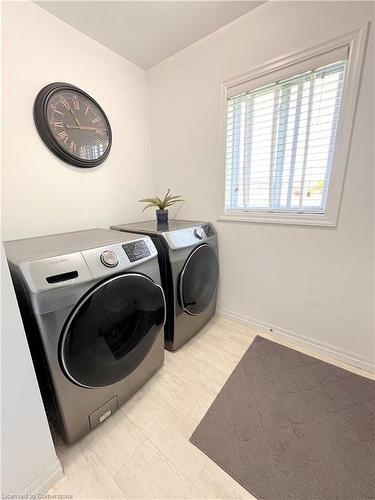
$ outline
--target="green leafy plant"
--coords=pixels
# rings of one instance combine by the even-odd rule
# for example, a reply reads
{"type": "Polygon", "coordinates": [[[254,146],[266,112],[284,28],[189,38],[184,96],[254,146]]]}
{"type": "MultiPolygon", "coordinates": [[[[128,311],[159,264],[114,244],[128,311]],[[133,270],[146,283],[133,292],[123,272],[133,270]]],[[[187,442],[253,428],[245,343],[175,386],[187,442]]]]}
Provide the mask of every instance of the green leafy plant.
{"type": "Polygon", "coordinates": [[[170,193],[170,189],[168,189],[163,199],[159,198],[160,197],[146,198],[137,201],[140,202],[147,203],[147,205],[143,208],[142,212],[149,208],[153,207],[157,207],[161,210],[165,210],[166,208],[175,204],[176,203],[184,201],[181,195],[177,195],[173,196],[170,193]]]}

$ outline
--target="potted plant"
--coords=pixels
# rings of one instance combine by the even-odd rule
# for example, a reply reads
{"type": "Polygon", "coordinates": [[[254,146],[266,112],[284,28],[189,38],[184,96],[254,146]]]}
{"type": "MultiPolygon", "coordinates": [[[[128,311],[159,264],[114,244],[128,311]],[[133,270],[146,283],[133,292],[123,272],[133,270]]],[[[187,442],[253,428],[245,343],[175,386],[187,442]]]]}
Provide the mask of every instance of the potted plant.
{"type": "Polygon", "coordinates": [[[170,193],[170,189],[168,189],[163,199],[157,197],[138,200],[140,202],[147,203],[147,205],[143,208],[142,212],[149,208],[154,207],[158,207],[158,210],[156,210],[157,221],[160,223],[168,223],[168,212],[167,207],[174,205],[176,203],[184,201],[181,195],[176,195],[172,196],[170,193]]]}

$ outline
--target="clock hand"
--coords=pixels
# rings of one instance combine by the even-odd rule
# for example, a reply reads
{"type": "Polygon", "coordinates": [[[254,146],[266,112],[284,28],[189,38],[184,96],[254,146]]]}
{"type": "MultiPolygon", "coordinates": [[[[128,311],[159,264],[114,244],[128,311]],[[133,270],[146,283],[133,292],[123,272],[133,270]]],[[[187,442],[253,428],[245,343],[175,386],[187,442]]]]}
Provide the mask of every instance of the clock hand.
{"type": "Polygon", "coordinates": [[[90,131],[104,131],[107,129],[99,129],[94,127],[76,126],[69,125],[65,125],[65,128],[70,129],[76,129],[90,131]]]}
{"type": "Polygon", "coordinates": [[[78,127],[76,128],[81,128],[81,126],[78,120],[71,107],[66,99],[65,98],[65,102],[68,108],[72,114],[74,119],[77,124],[78,127]]]}
{"type": "Polygon", "coordinates": [[[69,107],[70,110],[79,128],[81,128],[81,126],[79,122],[72,109],[69,107]]]}

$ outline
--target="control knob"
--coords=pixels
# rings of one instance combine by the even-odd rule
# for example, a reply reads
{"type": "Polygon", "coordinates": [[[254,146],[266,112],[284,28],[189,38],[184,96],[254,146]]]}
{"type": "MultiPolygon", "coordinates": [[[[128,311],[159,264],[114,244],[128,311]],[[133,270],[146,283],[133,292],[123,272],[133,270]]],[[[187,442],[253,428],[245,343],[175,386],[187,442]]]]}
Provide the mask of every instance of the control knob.
{"type": "Polygon", "coordinates": [[[197,227],[194,230],[194,234],[197,239],[202,240],[204,236],[204,231],[202,227],[197,227]]]}
{"type": "Polygon", "coordinates": [[[110,250],[106,250],[101,254],[100,259],[104,266],[112,268],[117,266],[119,261],[118,262],[118,257],[115,252],[114,252],[110,250]]]}

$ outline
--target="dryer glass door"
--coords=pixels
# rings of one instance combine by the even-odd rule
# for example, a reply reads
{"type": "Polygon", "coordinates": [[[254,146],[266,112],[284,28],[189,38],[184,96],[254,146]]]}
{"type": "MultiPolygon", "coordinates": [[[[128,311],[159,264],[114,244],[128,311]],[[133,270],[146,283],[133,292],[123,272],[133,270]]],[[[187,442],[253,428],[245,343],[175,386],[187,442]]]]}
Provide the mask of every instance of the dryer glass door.
{"type": "Polygon", "coordinates": [[[211,303],[216,295],[218,281],[219,267],[217,255],[212,246],[208,244],[202,244],[193,250],[186,261],[180,276],[180,302],[184,311],[192,315],[198,315],[204,312],[211,303]]]}
{"type": "Polygon", "coordinates": [[[115,383],[130,374],[146,357],[164,323],[165,315],[165,302],[162,288],[145,275],[128,273],[116,276],[103,281],[85,294],[69,316],[61,336],[59,349],[61,366],[66,375],[77,384],[86,387],[99,387],[115,383]]]}

